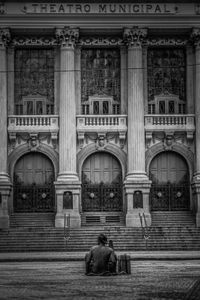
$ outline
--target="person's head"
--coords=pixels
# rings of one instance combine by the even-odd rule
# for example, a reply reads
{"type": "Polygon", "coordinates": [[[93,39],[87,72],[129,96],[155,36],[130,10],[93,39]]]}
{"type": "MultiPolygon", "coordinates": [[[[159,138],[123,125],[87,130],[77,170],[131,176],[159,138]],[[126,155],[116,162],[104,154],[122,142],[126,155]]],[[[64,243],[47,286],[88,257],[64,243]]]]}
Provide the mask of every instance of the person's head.
{"type": "Polygon", "coordinates": [[[104,234],[100,234],[98,237],[98,244],[103,244],[104,246],[107,242],[107,238],[104,234]]]}

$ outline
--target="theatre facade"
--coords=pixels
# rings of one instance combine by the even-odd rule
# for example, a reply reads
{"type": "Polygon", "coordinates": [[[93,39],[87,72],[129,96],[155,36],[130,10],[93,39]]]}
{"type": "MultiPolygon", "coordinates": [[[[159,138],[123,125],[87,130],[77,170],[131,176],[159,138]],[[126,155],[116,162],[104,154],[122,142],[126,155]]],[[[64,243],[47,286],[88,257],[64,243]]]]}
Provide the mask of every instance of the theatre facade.
{"type": "Polygon", "coordinates": [[[200,5],[196,2],[179,1],[175,4],[171,1],[145,2],[95,2],[21,1],[1,1],[0,6],[0,228],[8,228],[11,215],[21,213],[55,213],[55,227],[62,227],[64,223],[64,215],[70,215],[70,227],[118,224],[129,227],[140,227],[140,215],[144,213],[148,225],[151,224],[152,212],[157,211],[190,211],[194,214],[197,226],[200,227],[200,5]]]}

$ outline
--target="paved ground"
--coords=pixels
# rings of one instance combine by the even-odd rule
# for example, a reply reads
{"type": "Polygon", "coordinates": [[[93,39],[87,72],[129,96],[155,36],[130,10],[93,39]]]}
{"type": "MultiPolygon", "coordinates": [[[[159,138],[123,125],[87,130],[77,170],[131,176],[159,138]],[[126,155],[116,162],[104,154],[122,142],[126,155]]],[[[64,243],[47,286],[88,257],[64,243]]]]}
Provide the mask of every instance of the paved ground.
{"type": "Polygon", "coordinates": [[[125,300],[123,299],[140,300],[200,300],[200,260],[176,260],[172,261],[146,260],[143,261],[139,260],[131,261],[132,275],[123,275],[108,277],[97,276],[93,277],[84,275],[84,262],[81,260],[77,261],[21,262],[0,262],[0,300],[6,300],[15,299],[19,300],[48,299],[59,299],[85,299],[89,300],[96,299],[105,299],[125,300]]]}

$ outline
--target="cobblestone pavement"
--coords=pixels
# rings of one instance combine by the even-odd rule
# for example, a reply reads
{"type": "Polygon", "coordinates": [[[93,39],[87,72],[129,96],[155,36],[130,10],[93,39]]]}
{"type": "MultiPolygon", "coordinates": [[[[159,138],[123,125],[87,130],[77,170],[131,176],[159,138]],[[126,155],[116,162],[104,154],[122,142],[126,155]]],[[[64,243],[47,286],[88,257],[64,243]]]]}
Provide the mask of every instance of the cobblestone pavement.
{"type": "Polygon", "coordinates": [[[122,300],[126,299],[137,300],[162,300],[200,300],[200,261],[194,260],[188,261],[186,260],[182,261],[131,261],[132,275],[104,276],[84,276],[84,261],[52,262],[18,262],[0,263],[0,300],[6,300],[15,299],[19,300],[46,299],[90,299],[118,299],[122,300]]]}

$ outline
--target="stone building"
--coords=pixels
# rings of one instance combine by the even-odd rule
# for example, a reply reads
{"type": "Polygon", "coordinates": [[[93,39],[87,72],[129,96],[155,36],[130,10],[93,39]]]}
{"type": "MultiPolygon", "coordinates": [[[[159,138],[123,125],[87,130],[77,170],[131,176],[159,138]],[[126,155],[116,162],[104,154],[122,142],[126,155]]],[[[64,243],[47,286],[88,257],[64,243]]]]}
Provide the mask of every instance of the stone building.
{"type": "Polygon", "coordinates": [[[153,211],[190,211],[196,216],[196,225],[200,227],[200,6],[197,1],[155,1],[79,1],[12,1],[0,1],[0,181],[0,228],[8,228],[11,215],[19,213],[55,213],[55,227],[62,227],[64,223],[64,215],[70,215],[70,227],[79,227],[90,224],[122,224],[128,227],[140,227],[139,215],[144,213],[150,226],[153,211]]]}

